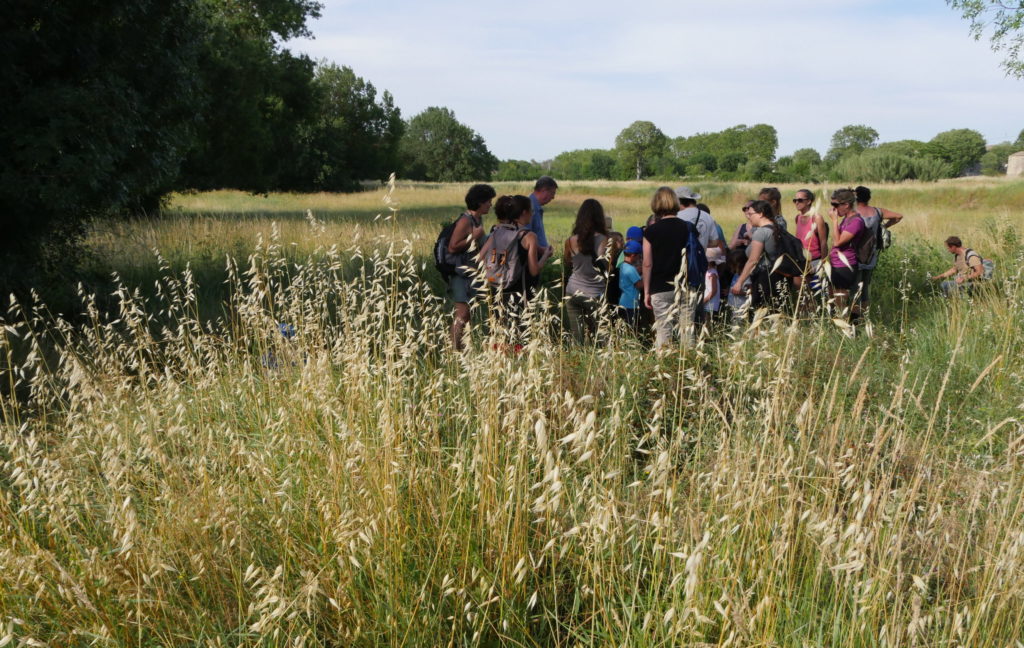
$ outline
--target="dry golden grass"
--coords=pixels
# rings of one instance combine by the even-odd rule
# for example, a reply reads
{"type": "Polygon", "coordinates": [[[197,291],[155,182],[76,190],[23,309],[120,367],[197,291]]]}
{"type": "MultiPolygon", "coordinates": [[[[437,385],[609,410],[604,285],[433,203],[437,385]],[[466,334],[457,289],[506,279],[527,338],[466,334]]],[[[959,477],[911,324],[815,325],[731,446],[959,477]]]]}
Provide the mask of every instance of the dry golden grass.
{"type": "MultiPolygon", "coordinates": [[[[398,188],[398,220],[372,221],[379,196],[323,197],[324,222],[295,215],[271,233],[269,218],[196,217],[124,227],[141,254],[149,245],[221,256],[234,245],[247,251],[228,266],[230,301],[220,322],[198,321],[200,288],[189,273],[164,273],[154,301],[119,288],[119,312],[71,324],[37,311],[8,313],[0,341],[0,378],[25,397],[0,399],[0,645],[188,645],[291,646],[462,645],[968,646],[1019,647],[1024,630],[1024,378],[1021,373],[1023,289],[1007,280],[969,304],[928,298],[907,282],[888,287],[904,314],[867,337],[849,339],[829,325],[772,316],[698,347],[654,358],[625,332],[609,326],[605,345],[583,348],[562,344],[556,313],[537,303],[525,353],[505,354],[501,328],[477,320],[469,354],[452,354],[444,344],[450,309],[424,280],[419,247],[464,188],[398,188]],[[281,336],[278,322],[294,324],[296,336],[281,336]]],[[[551,209],[557,227],[585,189],[569,185],[551,209]]],[[[613,196],[608,203],[628,213],[633,198],[613,196]]]]}

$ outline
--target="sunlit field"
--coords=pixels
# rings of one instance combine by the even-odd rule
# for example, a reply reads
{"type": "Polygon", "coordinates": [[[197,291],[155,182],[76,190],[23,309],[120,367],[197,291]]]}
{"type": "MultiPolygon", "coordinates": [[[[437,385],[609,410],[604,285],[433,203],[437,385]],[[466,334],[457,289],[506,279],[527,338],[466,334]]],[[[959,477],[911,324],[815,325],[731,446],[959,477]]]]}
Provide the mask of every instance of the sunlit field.
{"type": "MultiPolygon", "coordinates": [[[[785,312],[717,331],[697,346],[656,356],[637,338],[608,320],[597,345],[578,347],[566,341],[559,311],[561,266],[546,269],[547,290],[531,307],[527,348],[509,354],[504,331],[478,308],[465,354],[449,350],[450,310],[429,253],[441,225],[459,214],[467,185],[396,185],[350,195],[249,195],[230,191],[175,196],[160,219],[96,224],[89,238],[89,274],[106,287],[65,318],[40,305],[24,304],[6,313],[0,350],[0,645],[409,646],[1024,646],[1024,411],[1022,243],[1024,181],[963,180],[875,187],[874,203],[905,214],[875,277],[876,298],[867,324],[852,329],[825,315],[795,319],[785,312]],[[950,234],[997,262],[996,277],[969,299],[943,301],[927,278],[952,264],[941,243],[950,234]]],[[[584,197],[601,199],[619,232],[644,222],[655,183],[564,183],[547,211],[548,231],[558,250],[584,197]]],[[[740,206],[760,185],[697,184],[729,235],[740,221],[740,206]]],[[[497,184],[498,193],[529,193],[529,185],[497,184]]],[[[786,206],[798,186],[783,186],[786,206]]]]}

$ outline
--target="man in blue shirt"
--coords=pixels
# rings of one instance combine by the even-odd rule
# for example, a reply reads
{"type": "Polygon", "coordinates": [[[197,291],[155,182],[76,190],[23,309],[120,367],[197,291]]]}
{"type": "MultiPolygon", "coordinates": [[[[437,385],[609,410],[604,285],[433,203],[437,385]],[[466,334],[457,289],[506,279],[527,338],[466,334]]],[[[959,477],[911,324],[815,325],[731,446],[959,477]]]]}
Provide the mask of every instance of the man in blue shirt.
{"type": "Polygon", "coordinates": [[[534,190],[529,197],[532,205],[532,219],[529,229],[537,235],[539,244],[542,249],[550,248],[546,235],[543,222],[543,206],[554,200],[558,187],[557,182],[549,176],[542,176],[536,181],[534,190]]]}

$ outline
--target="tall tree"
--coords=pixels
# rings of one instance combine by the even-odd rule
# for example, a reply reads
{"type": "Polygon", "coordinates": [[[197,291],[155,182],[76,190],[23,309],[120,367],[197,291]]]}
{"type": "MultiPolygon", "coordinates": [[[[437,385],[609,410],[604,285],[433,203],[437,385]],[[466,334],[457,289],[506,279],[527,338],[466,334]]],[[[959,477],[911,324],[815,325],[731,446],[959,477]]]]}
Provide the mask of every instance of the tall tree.
{"type": "Polygon", "coordinates": [[[850,154],[858,154],[876,145],[879,135],[875,129],[865,125],[847,125],[835,132],[832,137],[829,149],[825,158],[827,162],[834,162],[850,154]]]}
{"type": "Polygon", "coordinates": [[[947,4],[962,13],[963,17],[970,22],[970,34],[978,41],[991,26],[990,44],[993,51],[1005,53],[1002,66],[1009,76],[1024,79],[1024,2],[993,0],[947,0],[947,4]]]}
{"type": "Polygon", "coordinates": [[[0,237],[0,292],[5,298],[11,289],[38,286],[44,275],[67,274],[77,257],[75,244],[87,218],[144,206],[171,186],[191,141],[203,100],[194,75],[205,33],[202,19],[193,0],[79,0],[75,2],[16,1],[6,3],[0,35],[0,151],[0,224],[6,234],[0,237]]]}
{"type": "Polygon", "coordinates": [[[196,145],[186,161],[181,185],[188,188],[207,189],[226,187],[262,191],[288,187],[300,148],[302,126],[314,118],[315,101],[313,88],[314,62],[305,56],[294,56],[280,44],[290,38],[309,35],[306,20],[319,16],[320,4],[309,0],[206,0],[200,4],[205,12],[206,38],[198,73],[204,92],[210,99],[204,111],[196,145]]]}
{"type": "Polygon", "coordinates": [[[636,180],[642,179],[647,172],[650,164],[657,157],[663,154],[668,144],[668,137],[650,121],[636,121],[620,132],[615,141],[616,151],[624,166],[634,172],[636,180]]]}
{"type": "Polygon", "coordinates": [[[443,107],[430,107],[410,119],[400,145],[400,152],[405,176],[412,179],[445,182],[480,180],[489,180],[498,165],[498,160],[487,148],[484,139],[471,128],[459,122],[451,110],[443,107]]]}
{"type": "Polygon", "coordinates": [[[314,114],[310,123],[302,127],[301,148],[298,154],[299,161],[294,165],[294,178],[282,174],[282,184],[294,189],[312,190],[349,190],[357,186],[360,180],[381,179],[398,170],[398,147],[405,125],[390,93],[385,91],[379,99],[374,85],[357,76],[351,68],[322,63],[317,69],[314,81],[314,114]]]}
{"type": "Polygon", "coordinates": [[[979,162],[986,151],[986,141],[980,133],[971,129],[956,129],[937,134],[927,145],[926,153],[946,162],[952,167],[954,175],[958,176],[963,174],[979,162]]]}

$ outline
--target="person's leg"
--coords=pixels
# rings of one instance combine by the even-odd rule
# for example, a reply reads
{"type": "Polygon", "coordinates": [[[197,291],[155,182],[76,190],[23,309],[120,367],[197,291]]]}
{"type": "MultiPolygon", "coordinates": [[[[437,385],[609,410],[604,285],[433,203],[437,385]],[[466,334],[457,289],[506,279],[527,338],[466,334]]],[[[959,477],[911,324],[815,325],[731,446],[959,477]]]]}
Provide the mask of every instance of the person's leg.
{"type": "Polygon", "coordinates": [[[651,294],[651,303],[654,316],[655,342],[655,350],[661,349],[667,345],[672,340],[672,326],[673,292],[663,292],[651,294]]]}
{"type": "Polygon", "coordinates": [[[449,286],[452,299],[455,305],[450,335],[453,348],[457,351],[463,350],[463,337],[466,326],[470,319],[470,310],[471,288],[469,278],[456,275],[450,278],[449,286]]]}
{"type": "Polygon", "coordinates": [[[703,291],[685,288],[676,291],[678,314],[678,333],[683,346],[693,346],[697,338],[697,333],[703,322],[703,291]]]}
{"type": "Polygon", "coordinates": [[[566,302],[567,322],[571,336],[576,343],[582,344],[584,340],[584,328],[585,306],[586,298],[580,295],[572,295],[566,302]]]}
{"type": "Polygon", "coordinates": [[[950,297],[956,294],[958,290],[959,286],[954,280],[945,280],[941,282],[941,289],[945,297],[950,297]]]}

